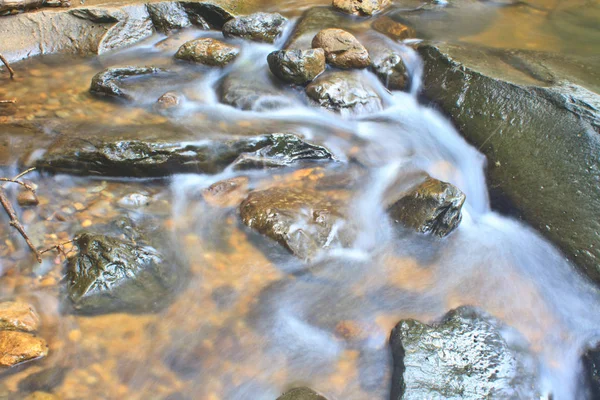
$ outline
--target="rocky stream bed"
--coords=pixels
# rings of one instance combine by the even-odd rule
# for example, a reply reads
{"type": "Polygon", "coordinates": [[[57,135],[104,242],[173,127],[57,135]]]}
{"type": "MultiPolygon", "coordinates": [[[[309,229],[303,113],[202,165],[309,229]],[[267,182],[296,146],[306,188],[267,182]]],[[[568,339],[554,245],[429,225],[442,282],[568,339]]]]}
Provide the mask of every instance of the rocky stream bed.
{"type": "Polygon", "coordinates": [[[0,1],[0,53],[15,72],[0,68],[0,199],[6,214],[0,214],[0,399],[263,399],[267,400],[402,399],[592,399],[600,397],[600,147],[600,5],[599,1],[425,0],[259,0],[22,2],[0,1]]]}

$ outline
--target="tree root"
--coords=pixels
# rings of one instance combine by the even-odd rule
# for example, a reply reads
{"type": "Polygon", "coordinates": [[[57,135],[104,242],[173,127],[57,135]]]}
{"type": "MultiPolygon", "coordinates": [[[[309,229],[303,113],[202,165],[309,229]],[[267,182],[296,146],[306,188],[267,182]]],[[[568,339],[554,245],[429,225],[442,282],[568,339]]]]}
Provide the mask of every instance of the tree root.
{"type": "Polygon", "coordinates": [[[10,65],[8,61],[5,57],[0,54],[0,60],[6,67],[10,75],[10,79],[14,79],[15,72],[10,65]]]}

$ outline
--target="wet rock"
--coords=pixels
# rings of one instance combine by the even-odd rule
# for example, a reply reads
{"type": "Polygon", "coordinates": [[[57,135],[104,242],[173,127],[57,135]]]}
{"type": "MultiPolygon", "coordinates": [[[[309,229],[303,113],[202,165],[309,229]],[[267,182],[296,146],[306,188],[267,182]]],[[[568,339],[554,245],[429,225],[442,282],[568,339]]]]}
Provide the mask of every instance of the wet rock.
{"type": "Polygon", "coordinates": [[[36,194],[33,192],[29,190],[20,190],[17,196],[17,203],[22,207],[31,207],[39,205],[39,201],[36,194]]]}
{"type": "Polygon", "coordinates": [[[354,17],[337,11],[331,7],[312,7],[305,12],[300,18],[284,47],[287,50],[293,49],[300,50],[311,48],[313,39],[321,30],[329,28],[337,28],[346,30],[352,32],[356,25],[356,21],[354,17]]]}
{"type": "Polygon", "coordinates": [[[325,70],[326,64],[324,49],[312,49],[310,50],[283,50],[270,53],[267,59],[271,72],[280,79],[287,82],[303,85],[313,80],[325,70]]]}
{"type": "Polygon", "coordinates": [[[77,235],[75,242],[79,252],[67,260],[67,269],[66,273],[68,297],[75,311],[84,314],[92,314],[127,311],[134,312],[150,312],[159,310],[168,304],[184,285],[187,273],[168,238],[159,232],[148,232],[126,220],[113,224],[112,234],[105,234],[86,232],[77,235]],[[161,249],[153,246],[155,242],[161,249]]]}
{"type": "Polygon", "coordinates": [[[319,192],[307,189],[277,187],[269,189],[251,192],[240,206],[240,214],[243,222],[251,228],[277,241],[297,256],[303,259],[311,259],[322,249],[338,246],[348,246],[351,241],[351,231],[344,227],[345,223],[342,205],[319,192]]]}
{"type": "Polygon", "coordinates": [[[282,34],[287,19],[278,13],[268,13],[261,12],[236,18],[225,23],[223,27],[223,34],[227,37],[237,37],[262,42],[273,43],[277,37],[282,34]]]}
{"type": "Polygon", "coordinates": [[[408,26],[396,21],[391,18],[387,16],[382,16],[376,20],[371,24],[372,28],[379,32],[384,34],[394,40],[403,40],[416,37],[416,33],[414,29],[408,26]]]}
{"type": "Polygon", "coordinates": [[[32,374],[21,380],[18,385],[19,391],[25,393],[35,392],[39,391],[46,392],[52,392],[57,387],[61,385],[69,369],[67,368],[56,366],[32,374]]]}
{"type": "Polygon", "coordinates": [[[305,387],[299,387],[290,390],[285,393],[277,398],[277,400],[327,400],[327,399],[313,390],[309,388],[305,387]]]}
{"type": "Polygon", "coordinates": [[[341,29],[333,28],[321,30],[313,39],[312,44],[312,48],[322,48],[325,52],[327,62],[331,65],[340,68],[348,69],[353,68],[367,68],[370,64],[369,54],[365,47],[351,34],[341,29]]]}
{"type": "Polygon", "coordinates": [[[306,87],[306,92],[309,98],[313,100],[320,106],[332,111],[338,112],[344,116],[353,116],[373,113],[383,109],[381,98],[379,96],[371,86],[366,83],[363,75],[347,72],[336,72],[322,75],[306,87]]]}
{"type": "Polygon", "coordinates": [[[44,357],[48,352],[48,348],[46,342],[42,339],[35,336],[29,333],[14,331],[0,331],[0,367],[11,367],[24,362],[44,357]]]}
{"type": "Polygon", "coordinates": [[[427,325],[414,320],[401,320],[392,332],[390,339],[394,362],[391,400],[408,399],[443,398],[478,399],[486,398],[503,399],[525,399],[540,398],[537,387],[536,362],[532,355],[527,352],[527,345],[519,334],[482,311],[469,307],[461,307],[448,313],[441,322],[431,325],[427,325]]]}
{"type": "Polygon", "coordinates": [[[371,60],[371,69],[388,89],[393,90],[407,90],[409,86],[409,77],[407,69],[400,52],[393,50],[391,46],[386,46],[385,42],[375,41],[366,45],[369,52],[371,60]]]}
{"type": "Polygon", "coordinates": [[[123,207],[132,209],[141,208],[149,205],[152,201],[152,197],[146,194],[142,193],[134,193],[127,195],[118,200],[118,204],[123,207]]]}
{"type": "Polygon", "coordinates": [[[585,397],[591,399],[596,399],[600,398],[600,346],[589,350],[582,356],[584,374],[587,385],[587,389],[588,393],[585,393],[585,397]]]}
{"type": "Polygon", "coordinates": [[[202,193],[204,200],[209,204],[215,206],[230,207],[239,205],[247,195],[249,179],[243,176],[224,180],[215,183],[205,190],[202,193]]]}
{"type": "Polygon", "coordinates": [[[182,97],[179,93],[173,92],[167,92],[158,99],[156,103],[155,108],[159,110],[167,110],[175,108],[179,106],[182,101],[182,97]]]}
{"type": "Polygon", "coordinates": [[[446,114],[450,116],[462,134],[486,155],[488,162],[487,174],[492,190],[492,206],[508,212],[516,212],[544,235],[560,247],[585,275],[600,283],[600,222],[597,217],[600,212],[600,162],[597,157],[600,150],[600,76],[597,68],[591,66],[590,60],[537,52],[492,50],[473,46],[441,44],[424,44],[418,49],[425,62],[423,81],[424,94],[437,103],[446,114]]]}
{"type": "Polygon", "coordinates": [[[39,316],[33,307],[29,304],[18,302],[2,302],[0,305],[0,330],[15,330],[29,332],[33,332],[37,331],[40,320],[39,316]]]}
{"type": "Polygon", "coordinates": [[[346,13],[356,15],[369,16],[375,13],[380,11],[389,4],[389,0],[333,0],[333,6],[337,9],[346,13]]]}
{"type": "Polygon", "coordinates": [[[125,78],[144,76],[157,74],[165,71],[159,68],[153,67],[139,67],[129,66],[127,67],[109,68],[97,74],[93,77],[90,89],[90,93],[101,95],[119,97],[130,100],[134,99],[132,96],[127,90],[122,87],[121,83],[125,78]]]}
{"type": "Polygon", "coordinates": [[[269,136],[272,143],[259,149],[255,152],[241,154],[233,164],[234,168],[240,170],[263,168],[268,168],[288,166],[301,161],[333,160],[333,156],[326,148],[310,144],[304,141],[299,137],[292,134],[276,133],[269,136]]]}
{"type": "Polygon", "coordinates": [[[394,221],[422,233],[432,233],[440,237],[446,236],[458,226],[462,218],[461,210],[466,197],[459,189],[452,185],[429,177],[423,182],[389,207],[388,212],[394,221]]]}
{"type": "Polygon", "coordinates": [[[211,38],[202,38],[188,42],[181,46],[175,55],[175,58],[182,60],[190,61],[205,65],[222,67],[233,61],[239,53],[239,49],[236,47],[211,38]]]}
{"type": "Polygon", "coordinates": [[[154,26],[157,31],[161,33],[168,34],[171,30],[182,29],[193,25],[188,16],[181,3],[175,2],[161,2],[159,3],[150,3],[146,4],[147,9],[154,26]]]}

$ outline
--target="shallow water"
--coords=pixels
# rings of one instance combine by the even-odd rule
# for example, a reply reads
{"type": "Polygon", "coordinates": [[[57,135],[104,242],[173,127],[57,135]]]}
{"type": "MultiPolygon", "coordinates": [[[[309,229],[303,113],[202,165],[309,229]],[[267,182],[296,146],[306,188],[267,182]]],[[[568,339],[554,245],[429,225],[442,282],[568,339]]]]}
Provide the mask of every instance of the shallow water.
{"type": "MultiPolygon", "coordinates": [[[[181,43],[196,37],[219,37],[221,33],[187,30],[167,38],[157,35],[132,49],[88,59],[36,58],[15,65],[19,72],[16,82],[0,76],[0,98],[18,98],[15,108],[0,107],[2,177],[18,174],[17,163],[35,155],[53,133],[77,129],[80,136],[104,134],[102,128],[143,129],[169,121],[196,131],[198,140],[217,134],[241,136],[290,131],[329,148],[340,162],[266,171],[226,171],[217,175],[185,174],[165,180],[124,180],[31,174],[26,178],[39,186],[40,206],[18,212],[34,242],[43,248],[67,240],[83,228],[88,229],[121,216],[156,216],[180,245],[192,271],[189,283],[173,304],[156,315],[112,314],[88,317],[60,313],[63,258],[49,255],[39,266],[7,224],[0,224],[0,294],[5,299],[18,298],[35,304],[43,319],[41,335],[49,342],[50,356],[23,369],[0,374],[0,386],[14,394],[22,377],[51,366],[69,368],[65,379],[53,392],[63,399],[103,398],[163,399],[175,393],[198,399],[274,399],[286,389],[300,384],[311,386],[333,399],[388,399],[392,367],[386,339],[394,325],[403,317],[432,321],[458,305],[478,305],[520,331],[538,358],[545,394],[552,393],[554,399],[577,399],[582,385],[579,358],[581,349],[600,335],[600,292],[585,281],[554,247],[522,223],[494,212],[490,207],[483,155],[467,143],[443,115],[417,100],[421,61],[409,45],[389,43],[405,55],[413,81],[411,93],[389,92],[370,71],[357,72],[378,90],[386,110],[357,119],[348,119],[311,106],[303,92],[276,82],[267,75],[266,54],[284,45],[285,36],[272,46],[232,40],[243,47],[241,58],[221,71],[175,63],[171,58],[181,43]],[[274,242],[251,231],[240,222],[235,200],[226,205],[203,197],[203,189],[220,180],[242,175],[248,177],[250,189],[276,186],[318,190],[346,204],[351,211],[349,220],[360,232],[350,249],[330,248],[311,263],[302,262],[274,242]],[[439,239],[393,228],[383,206],[386,189],[410,179],[417,170],[458,186],[467,196],[461,226],[447,238],[439,239]],[[91,76],[104,68],[117,65],[156,65],[168,68],[172,74],[134,86],[135,100],[131,105],[91,96],[88,91],[91,76]],[[281,91],[289,106],[267,112],[241,111],[218,102],[217,86],[222,77],[237,74],[262,80],[281,91]],[[157,113],[152,104],[166,90],[180,90],[187,99],[173,114],[157,113]],[[42,123],[47,136],[24,137],[15,124],[42,123]],[[133,201],[141,195],[147,199],[140,205],[133,201]]],[[[552,16],[580,3],[595,7],[599,3],[546,1],[529,2],[524,9],[487,5],[484,14],[493,18],[468,32],[452,27],[456,39],[498,47],[512,47],[583,54],[597,48],[598,42],[578,39],[578,33],[587,39],[597,27],[581,25],[577,33],[560,34],[551,27],[552,16]]],[[[296,17],[300,3],[272,4],[272,8],[296,17]]],[[[452,21],[450,26],[467,25],[481,9],[452,21]]],[[[359,38],[366,42],[373,33],[365,31],[359,38]]]]}

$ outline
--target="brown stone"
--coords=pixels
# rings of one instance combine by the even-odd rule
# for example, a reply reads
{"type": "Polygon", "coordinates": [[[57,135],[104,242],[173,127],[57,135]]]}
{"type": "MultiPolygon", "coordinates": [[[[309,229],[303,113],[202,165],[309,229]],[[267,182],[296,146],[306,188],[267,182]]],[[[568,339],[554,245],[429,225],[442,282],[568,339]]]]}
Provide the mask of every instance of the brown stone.
{"type": "Polygon", "coordinates": [[[372,23],[372,28],[381,33],[382,33],[395,40],[403,40],[416,37],[416,33],[414,29],[394,20],[387,16],[383,16],[372,23]]]}
{"type": "Polygon", "coordinates": [[[239,49],[237,47],[229,45],[218,40],[210,38],[202,38],[190,41],[181,46],[175,55],[175,58],[183,60],[190,61],[210,66],[223,66],[233,61],[239,53],[239,49]]]}
{"type": "Polygon", "coordinates": [[[164,110],[173,108],[178,106],[181,102],[181,97],[178,93],[174,92],[167,92],[160,97],[157,101],[155,107],[160,110],[164,110]]]}
{"type": "Polygon", "coordinates": [[[355,15],[359,15],[368,16],[380,11],[389,4],[389,0],[333,0],[333,6],[337,9],[346,13],[355,15]]]}
{"type": "Polygon", "coordinates": [[[0,367],[11,367],[24,362],[40,358],[46,356],[48,352],[46,341],[29,333],[14,331],[0,331],[0,367]]]}
{"type": "Polygon", "coordinates": [[[243,201],[247,194],[248,190],[248,183],[249,181],[247,177],[242,176],[220,181],[215,183],[202,192],[204,198],[207,203],[214,206],[227,207],[237,206],[243,201]]]}
{"type": "Polygon", "coordinates": [[[16,330],[28,332],[35,332],[38,328],[40,319],[34,308],[27,304],[19,302],[2,302],[0,305],[0,330],[16,330]]]}
{"type": "Polygon", "coordinates": [[[320,31],[314,38],[312,42],[312,47],[324,49],[327,61],[331,65],[340,68],[365,68],[369,66],[371,62],[368,52],[364,46],[350,33],[341,29],[333,28],[320,31]]]}
{"type": "Polygon", "coordinates": [[[39,204],[39,201],[36,195],[36,194],[29,190],[21,190],[17,196],[17,202],[20,206],[25,207],[35,206],[39,204]]]}

